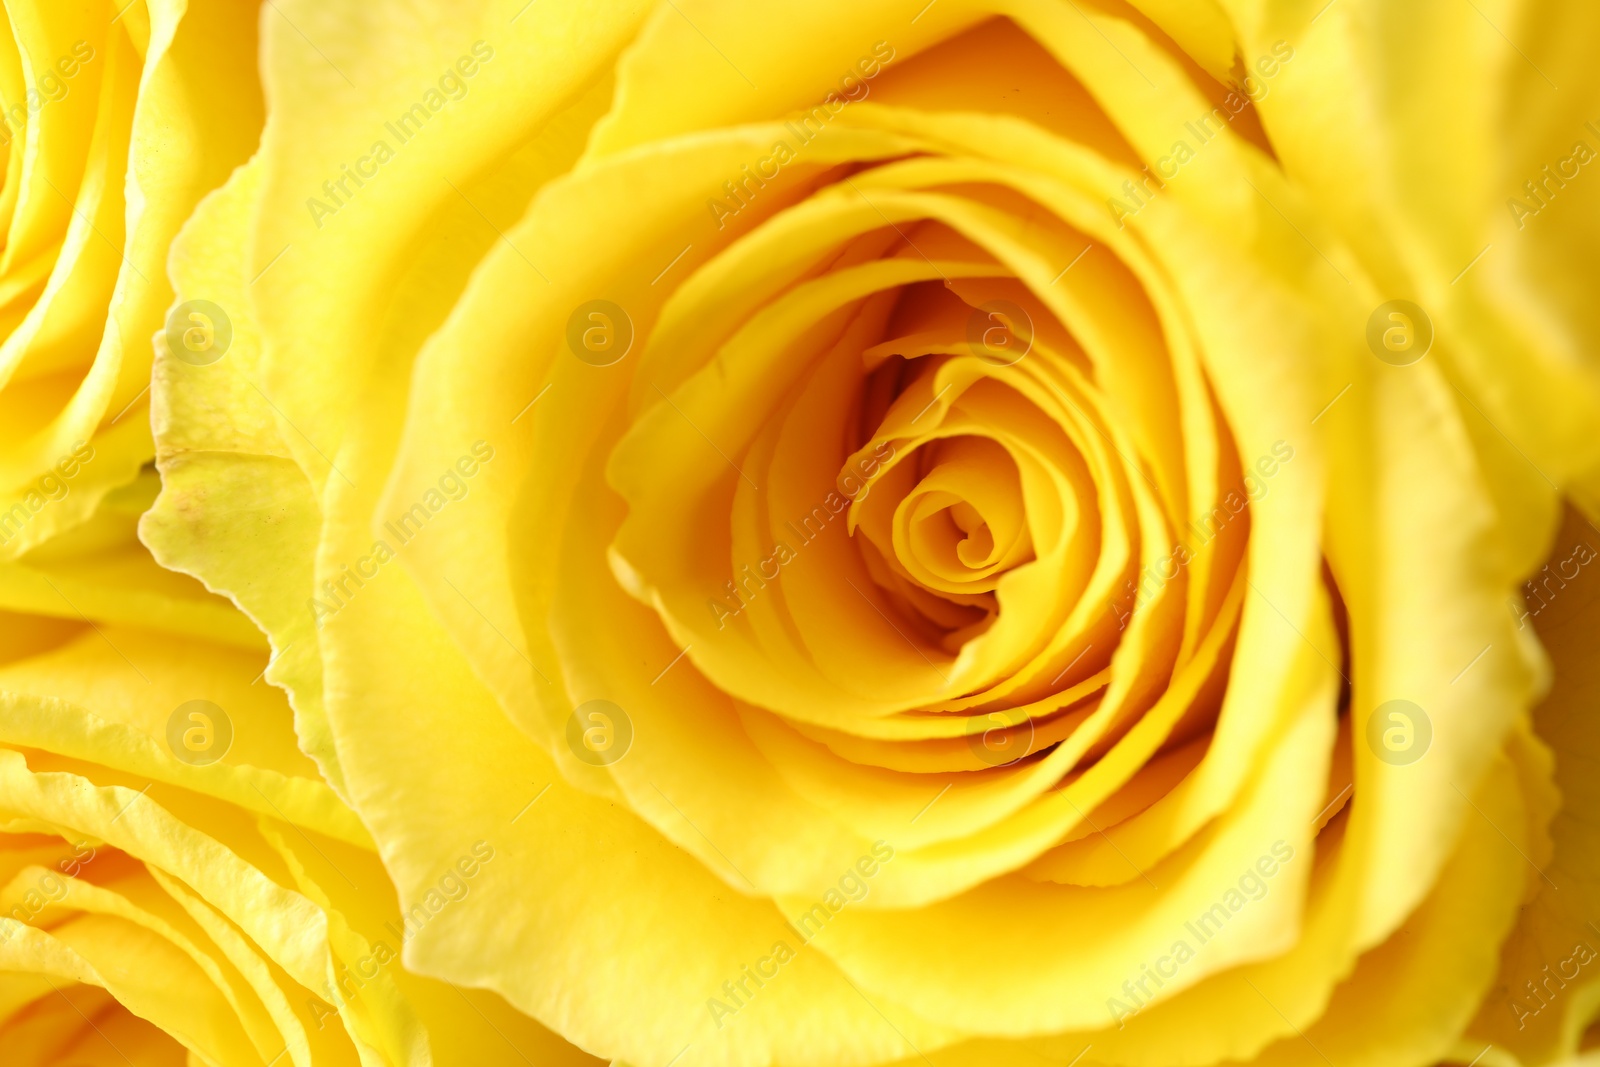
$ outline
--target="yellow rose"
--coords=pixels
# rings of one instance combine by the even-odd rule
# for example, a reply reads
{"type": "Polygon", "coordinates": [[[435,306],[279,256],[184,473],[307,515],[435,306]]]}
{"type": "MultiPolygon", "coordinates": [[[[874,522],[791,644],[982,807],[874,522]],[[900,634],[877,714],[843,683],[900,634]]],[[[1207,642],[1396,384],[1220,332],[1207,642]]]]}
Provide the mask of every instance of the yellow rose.
{"type": "Polygon", "coordinates": [[[158,490],[153,473],[108,495],[91,520],[51,544],[34,572],[41,581],[94,586],[83,602],[120,608],[71,621],[34,614],[14,581],[0,584],[0,1041],[8,1067],[56,1064],[399,1065],[512,1063],[513,1051],[542,1063],[580,1062],[578,1053],[491,994],[461,991],[405,973],[397,961],[403,945],[462,906],[497,861],[505,840],[466,841],[434,874],[432,892],[403,915],[365,829],[298,750],[290,711],[281,693],[260,680],[267,658],[259,634],[246,618],[191,580],[159,569],[134,539],[136,521],[158,490]]]}
{"type": "MultiPolygon", "coordinates": [[[[6,160],[0,215],[4,235],[0,261],[0,420],[6,431],[0,450],[0,566],[88,518],[108,491],[130,482],[154,453],[149,424],[150,343],[173,299],[164,266],[170,241],[201,195],[220,184],[254,149],[263,111],[254,68],[257,4],[225,0],[154,0],[65,4],[40,0],[7,0],[5,44],[0,49],[0,152],[6,160]]],[[[187,308],[179,310],[175,338],[194,326],[187,308]]],[[[43,611],[64,610],[59,597],[43,611]]]]}
{"type": "MultiPolygon", "coordinates": [[[[1591,397],[1575,279],[1535,305],[1446,293],[1453,246],[1503,209],[1477,170],[1469,198],[1406,143],[1479,74],[1450,48],[1514,68],[1517,49],[1478,5],[1422,4],[1410,23],[1367,0],[1308,3],[931,3],[578,5],[474,2],[354,10],[285,0],[262,45],[269,114],[260,152],[191,221],[171,261],[179,299],[211,298],[231,316],[233,347],[212,367],[161,356],[154,372],[162,496],[141,529],[161,561],[229,594],[269,633],[303,746],[373,834],[405,909],[425,900],[463,840],[507,840],[491,878],[404,947],[408,969],[495,992],[585,1050],[629,1064],[1288,1064],[1544,1063],[1575,1054],[1597,1001],[1592,761],[1593,531],[1562,499],[1589,500],[1591,397]],[[1526,381],[1500,355],[1539,348],[1539,330],[1566,338],[1526,381]],[[1364,185],[1407,190],[1371,233],[1364,185]],[[1551,480],[1521,454],[1514,430],[1537,425],[1551,480]]],[[[1593,107],[1577,33],[1538,62],[1593,107]]],[[[1499,124],[1514,93],[1494,88],[1469,114],[1499,124]]],[[[1511,255],[1484,274],[1532,286],[1511,255]]],[[[1570,3],[1549,5],[1552,25],[1581,24],[1570,3]]],[[[1475,136],[1461,165],[1492,152],[1475,136]]]]}
{"type": "MultiPolygon", "coordinates": [[[[1589,180],[1600,155],[1600,71],[1581,57],[1583,44],[1600,32],[1600,12],[1591,5],[1554,0],[1490,4],[1347,4],[1340,0],[1317,23],[1327,27],[1298,50],[1306,77],[1286,80],[1258,105],[1276,153],[1374,276],[1424,305],[1447,343],[1439,351],[1487,422],[1468,420],[1471,431],[1495,449],[1511,445],[1513,466],[1531,465],[1595,508],[1600,496],[1600,439],[1591,431],[1600,401],[1600,319],[1589,293],[1599,263],[1600,183],[1589,180]]],[[[1251,49],[1303,22],[1303,4],[1228,1],[1251,49]]]]}

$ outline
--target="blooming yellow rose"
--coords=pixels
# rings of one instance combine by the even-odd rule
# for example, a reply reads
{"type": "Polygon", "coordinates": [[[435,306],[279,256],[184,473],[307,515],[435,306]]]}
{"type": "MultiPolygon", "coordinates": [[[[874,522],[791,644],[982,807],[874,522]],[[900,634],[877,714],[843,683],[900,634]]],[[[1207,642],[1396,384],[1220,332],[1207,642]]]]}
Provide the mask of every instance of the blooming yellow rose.
{"type": "Polygon", "coordinates": [[[1574,1055],[1599,1003],[1593,720],[1597,532],[1562,500],[1594,501],[1593,241],[1581,111],[1599,103],[1578,4],[1136,1],[572,4],[479,1],[360,7],[282,0],[261,44],[268,116],[259,154],[192,218],[171,259],[176,294],[226,311],[232,346],[215,364],[159,355],[154,418],[164,493],[141,527],[158,559],[227,593],[269,633],[303,747],[372,833],[405,910],[426,903],[465,841],[500,841],[492,874],[403,946],[409,970],[493,991],[586,1051],[640,1067],[785,1064],[1543,1064],[1574,1055]],[[1537,212],[1486,163],[1509,124],[1524,155],[1556,161],[1537,212]],[[1570,96],[1534,101],[1523,59],[1570,96]],[[1483,249],[1548,220],[1538,244],[1483,249]]]}

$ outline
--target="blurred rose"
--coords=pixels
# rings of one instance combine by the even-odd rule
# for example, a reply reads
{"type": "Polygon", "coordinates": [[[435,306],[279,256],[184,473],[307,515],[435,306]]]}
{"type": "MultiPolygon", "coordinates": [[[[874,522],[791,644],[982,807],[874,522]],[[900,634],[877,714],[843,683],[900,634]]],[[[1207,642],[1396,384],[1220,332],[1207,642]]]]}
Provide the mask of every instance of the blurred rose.
{"type": "MultiPolygon", "coordinates": [[[[405,908],[427,898],[466,840],[505,841],[503,867],[404,947],[413,970],[492,990],[586,1050],[637,1065],[1094,1062],[1100,1064],[1542,1062],[1573,1053],[1595,1004],[1593,839],[1600,799],[1573,777],[1595,754],[1587,667],[1596,533],[1561,497],[1589,501],[1595,370],[1575,289],[1545,286],[1510,242],[1490,134],[1513,122],[1533,64],[1476,5],[1073,3],[526,5],[514,1],[360,9],[284,1],[263,42],[269,116],[259,155],[193,218],[172,259],[177,296],[229,308],[233,344],[219,364],[158,360],[155,413],[164,494],[142,529],[161,560],[229,593],[270,634],[304,747],[373,833],[405,908]],[[1423,135],[1462,121],[1474,135],[1456,146],[1423,135]],[[1375,232],[1362,206],[1390,189],[1375,232]]],[[[1535,59],[1581,106],[1597,102],[1576,4],[1495,8],[1507,31],[1552,42],[1535,59]]],[[[1589,285],[1594,245],[1560,235],[1553,194],[1546,240],[1589,285]]],[[[1536,137],[1520,125],[1517,143],[1567,157],[1582,125],[1536,137]]]]}

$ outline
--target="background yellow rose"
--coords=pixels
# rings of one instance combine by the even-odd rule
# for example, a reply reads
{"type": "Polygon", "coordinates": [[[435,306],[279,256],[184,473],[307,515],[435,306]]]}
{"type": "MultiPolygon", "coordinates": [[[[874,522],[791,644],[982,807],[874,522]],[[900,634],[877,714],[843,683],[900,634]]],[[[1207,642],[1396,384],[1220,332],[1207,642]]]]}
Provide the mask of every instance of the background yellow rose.
{"type": "Polygon", "coordinates": [[[134,539],[135,523],[157,490],[153,475],[111,493],[88,523],[53,542],[41,578],[92,585],[86,617],[58,619],[19,609],[13,585],[1,586],[0,656],[0,1048],[8,1065],[84,1064],[389,1065],[592,1062],[495,996],[418,978],[398,963],[404,945],[468,900],[498,857],[494,841],[466,842],[432,874],[432,885],[404,915],[362,824],[325,784],[298,747],[284,695],[261,680],[268,659],[259,634],[241,614],[188,578],[159,569],[134,539]],[[113,571],[100,562],[114,552],[124,561],[113,571]]]}
{"type": "MultiPolygon", "coordinates": [[[[254,76],[257,4],[216,0],[187,4],[154,0],[60,4],[19,0],[5,4],[6,28],[0,48],[0,149],[6,160],[0,203],[0,421],[8,431],[0,453],[0,561],[12,561],[50,537],[87,519],[107,491],[130,482],[154,453],[147,419],[152,336],[160,327],[173,295],[164,270],[168,244],[201,195],[218,185],[254,148],[261,121],[260,88],[254,76]]],[[[58,597],[47,613],[65,610],[58,597]]]]}

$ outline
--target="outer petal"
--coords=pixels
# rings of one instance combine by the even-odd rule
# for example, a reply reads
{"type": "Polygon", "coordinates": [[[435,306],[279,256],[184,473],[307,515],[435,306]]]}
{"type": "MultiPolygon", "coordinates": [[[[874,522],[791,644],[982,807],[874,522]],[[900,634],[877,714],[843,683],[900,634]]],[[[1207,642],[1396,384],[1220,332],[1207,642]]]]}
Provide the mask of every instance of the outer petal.
{"type": "MultiPolygon", "coordinates": [[[[1497,491],[1516,499],[1515,483],[1524,479],[1566,487],[1578,478],[1592,498],[1600,447],[1590,430],[1600,412],[1600,367],[1594,360],[1600,333],[1586,280],[1595,274],[1600,188],[1572,158],[1579,143],[1600,154],[1600,134],[1589,126],[1600,112],[1600,79],[1584,45],[1600,31],[1600,17],[1590,5],[1547,0],[1497,0],[1396,5],[1374,0],[1325,4],[1310,0],[1228,0],[1245,52],[1285,35],[1296,43],[1298,58],[1258,106],[1283,162],[1374,272],[1383,300],[1402,297],[1417,301],[1435,323],[1438,355],[1486,418],[1485,441],[1510,452],[1497,491]]],[[[1524,542],[1521,562],[1531,569],[1540,558],[1536,542],[1524,542]]]]}

